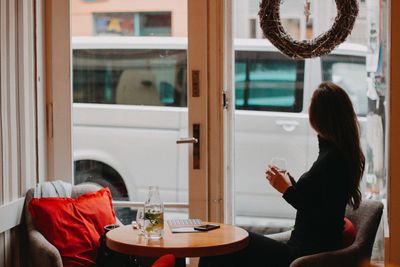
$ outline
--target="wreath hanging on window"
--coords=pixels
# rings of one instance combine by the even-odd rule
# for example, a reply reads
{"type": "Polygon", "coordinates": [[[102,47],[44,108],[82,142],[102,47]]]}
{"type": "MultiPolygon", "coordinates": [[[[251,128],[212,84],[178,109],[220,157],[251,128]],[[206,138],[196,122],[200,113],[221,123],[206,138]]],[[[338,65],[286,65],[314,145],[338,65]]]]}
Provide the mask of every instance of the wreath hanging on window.
{"type": "MultiPolygon", "coordinates": [[[[301,59],[317,57],[327,54],[344,41],[351,32],[353,28],[359,9],[358,4],[358,0],[335,0],[337,8],[337,15],[331,29],[317,37],[311,40],[301,40],[303,41],[294,40],[283,28],[280,18],[280,8],[281,0],[262,0],[259,11],[260,25],[265,37],[284,54],[294,59],[301,59]]],[[[306,9],[305,13],[308,19],[309,12],[306,9]]],[[[307,0],[308,7],[309,9],[309,3],[307,0]]]]}

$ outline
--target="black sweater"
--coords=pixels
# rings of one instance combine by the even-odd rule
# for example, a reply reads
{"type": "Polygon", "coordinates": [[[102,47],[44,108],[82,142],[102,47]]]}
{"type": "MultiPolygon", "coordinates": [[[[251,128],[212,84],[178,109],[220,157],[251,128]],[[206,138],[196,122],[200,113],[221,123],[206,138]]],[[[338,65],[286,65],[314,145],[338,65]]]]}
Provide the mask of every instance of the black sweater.
{"type": "Polygon", "coordinates": [[[301,254],[311,254],[319,252],[338,249],[342,246],[344,218],[346,205],[350,196],[350,191],[352,176],[352,170],[342,154],[333,144],[318,137],[319,143],[319,155],[309,171],[303,174],[295,184],[287,189],[283,194],[283,198],[297,210],[295,224],[288,244],[296,247],[301,250],[301,254]]]}

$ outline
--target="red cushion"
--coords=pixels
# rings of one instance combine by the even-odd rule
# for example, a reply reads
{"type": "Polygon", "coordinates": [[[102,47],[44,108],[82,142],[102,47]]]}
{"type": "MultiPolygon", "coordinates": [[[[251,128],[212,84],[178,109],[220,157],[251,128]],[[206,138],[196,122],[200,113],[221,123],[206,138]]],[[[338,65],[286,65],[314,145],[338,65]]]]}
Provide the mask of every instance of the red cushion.
{"type": "Polygon", "coordinates": [[[345,216],[344,221],[343,240],[343,246],[346,247],[350,246],[354,241],[356,237],[356,231],[355,227],[351,221],[347,218],[345,216]]]}
{"type": "Polygon", "coordinates": [[[78,199],[68,198],[33,198],[30,202],[28,207],[37,228],[51,244],[52,244],[59,250],[63,263],[64,267],[75,266],[94,266],[99,245],[99,239],[104,230],[103,227],[108,224],[114,224],[116,221],[114,211],[112,205],[112,199],[110,191],[107,187],[96,192],[92,192],[81,195],[78,199]]]}
{"type": "Polygon", "coordinates": [[[152,266],[153,267],[174,267],[175,265],[175,256],[171,254],[166,254],[159,258],[152,266]]]}

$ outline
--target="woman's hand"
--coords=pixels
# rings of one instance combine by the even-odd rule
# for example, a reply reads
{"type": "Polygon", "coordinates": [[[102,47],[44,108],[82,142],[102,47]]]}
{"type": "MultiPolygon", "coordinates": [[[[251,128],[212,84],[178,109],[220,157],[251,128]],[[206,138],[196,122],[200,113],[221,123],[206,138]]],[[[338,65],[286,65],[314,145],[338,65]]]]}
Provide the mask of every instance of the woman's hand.
{"type": "Polygon", "coordinates": [[[291,184],[284,176],[275,166],[270,166],[269,169],[267,169],[265,174],[267,179],[274,188],[281,193],[284,193],[287,189],[287,188],[291,186],[291,184]]]}

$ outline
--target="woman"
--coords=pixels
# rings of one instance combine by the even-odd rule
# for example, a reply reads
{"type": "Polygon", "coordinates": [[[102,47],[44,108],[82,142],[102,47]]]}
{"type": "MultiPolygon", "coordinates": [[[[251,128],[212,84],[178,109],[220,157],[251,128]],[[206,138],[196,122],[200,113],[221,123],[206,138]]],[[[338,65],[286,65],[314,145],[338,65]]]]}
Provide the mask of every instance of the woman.
{"type": "Polygon", "coordinates": [[[275,166],[269,166],[266,172],[266,177],[274,188],[283,194],[283,198],[297,210],[294,229],[288,242],[282,243],[254,233],[249,233],[250,240],[247,248],[239,252],[224,256],[205,258],[201,260],[200,266],[289,266],[292,261],[299,257],[320,252],[340,249],[342,245],[345,208],[347,204],[357,210],[361,200],[359,185],[364,169],[365,159],[360,146],[360,135],[358,121],[351,102],[348,96],[344,90],[332,82],[323,82],[313,94],[309,111],[309,120],[312,127],[318,134],[319,148],[319,156],[308,172],[304,173],[296,182],[292,179],[286,179],[275,166]]]}

